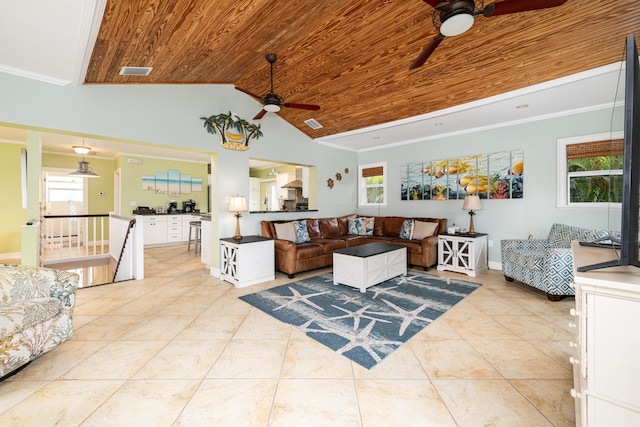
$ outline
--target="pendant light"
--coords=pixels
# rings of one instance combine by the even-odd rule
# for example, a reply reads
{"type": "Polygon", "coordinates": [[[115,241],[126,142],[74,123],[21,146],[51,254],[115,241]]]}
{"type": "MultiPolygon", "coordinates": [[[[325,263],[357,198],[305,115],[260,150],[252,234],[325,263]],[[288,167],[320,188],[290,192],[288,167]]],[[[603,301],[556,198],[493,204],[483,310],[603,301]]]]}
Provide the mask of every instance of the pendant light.
{"type": "Polygon", "coordinates": [[[90,147],[86,147],[85,144],[84,137],[82,146],[73,146],[73,151],[82,155],[82,160],[78,162],[78,169],[66,175],[68,176],[77,177],[86,177],[88,178],[99,177],[99,175],[93,172],[89,166],[89,162],[85,161],[85,156],[91,149],[90,147]]]}

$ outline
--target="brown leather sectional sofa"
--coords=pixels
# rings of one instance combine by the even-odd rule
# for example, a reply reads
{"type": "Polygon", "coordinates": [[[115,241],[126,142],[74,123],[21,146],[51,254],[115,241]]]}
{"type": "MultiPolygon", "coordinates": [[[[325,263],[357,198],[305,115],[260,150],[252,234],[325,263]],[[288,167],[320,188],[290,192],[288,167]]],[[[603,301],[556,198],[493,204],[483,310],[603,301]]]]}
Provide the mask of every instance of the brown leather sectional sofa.
{"type": "Polygon", "coordinates": [[[373,235],[360,235],[348,234],[348,226],[349,218],[363,217],[354,214],[346,216],[327,218],[306,218],[307,230],[311,241],[297,244],[288,240],[279,239],[276,234],[275,224],[302,220],[285,220],[261,221],[261,236],[274,238],[276,269],[287,274],[292,279],[296,273],[333,265],[333,250],[374,242],[384,242],[407,246],[407,261],[409,265],[421,266],[426,270],[437,264],[437,235],[446,231],[446,218],[417,218],[391,216],[383,217],[374,217],[374,224],[373,235]],[[403,224],[406,219],[413,219],[419,221],[439,223],[433,235],[420,240],[406,240],[400,238],[400,232],[403,224]]]}

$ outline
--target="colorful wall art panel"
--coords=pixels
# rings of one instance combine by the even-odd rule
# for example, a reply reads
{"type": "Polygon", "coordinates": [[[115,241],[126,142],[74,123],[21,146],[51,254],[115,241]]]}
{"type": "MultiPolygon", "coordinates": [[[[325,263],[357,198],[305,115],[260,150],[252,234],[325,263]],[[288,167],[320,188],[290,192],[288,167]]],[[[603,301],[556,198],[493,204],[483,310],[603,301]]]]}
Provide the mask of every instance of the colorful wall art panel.
{"type": "Polygon", "coordinates": [[[401,200],[460,200],[469,194],[477,194],[483,199],[518,199],[523,198],[524,166],[524,155],[523,150],[514,150],[487,154],[478,154],[456,158],[410,163],[401,165],[401,200]]]}
{"type": "Polygon", "coordinates": [[[182,173],[178,170],[169,169],[167,172],[156,172],[154,176],[142,176],[142,189],[155,191],[157,193],[174,195],[183,194],[190,194],[197,191],[202,191],[202,179],[197,178],[193,178],[191,174],[182,173]]]}

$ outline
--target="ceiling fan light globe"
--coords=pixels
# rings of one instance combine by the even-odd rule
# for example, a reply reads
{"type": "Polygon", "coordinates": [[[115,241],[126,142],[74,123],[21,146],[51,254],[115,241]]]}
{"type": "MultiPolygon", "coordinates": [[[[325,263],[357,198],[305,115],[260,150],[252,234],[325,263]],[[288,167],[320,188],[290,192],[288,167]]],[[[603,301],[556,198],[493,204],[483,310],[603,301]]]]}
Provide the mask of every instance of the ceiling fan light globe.
{"type": "Polygon", "coordinates": [[[443,21],[440,27],[440,33],[443,35],[448,37],[455,36],[462,34],[468,30],[473,26],[474,20],[474,16],[466,11],[454,15],[449,17],[443,21]]]}
{"type": "Polygon", "coordinates": [[[280,106],[276,104],[267,104],[262,108],[268,112],[279,112],[280,110],[280,106]]]}

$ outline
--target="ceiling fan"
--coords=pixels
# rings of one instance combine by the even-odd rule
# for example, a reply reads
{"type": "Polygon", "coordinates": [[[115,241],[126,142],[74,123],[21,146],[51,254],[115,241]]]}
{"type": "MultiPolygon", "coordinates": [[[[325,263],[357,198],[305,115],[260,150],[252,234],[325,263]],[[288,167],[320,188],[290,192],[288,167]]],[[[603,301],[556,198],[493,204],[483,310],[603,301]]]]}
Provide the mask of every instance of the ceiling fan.
{"type": "Polygon", "coordinates": [[[422,0],[435,9],[433,15],[432,20],[439,33],[410,66],[410,70],[422,66],[442,41],[447,37],[460,35],[472,27],[476,16],[481,15],[488,17],[555,7],[563,4],[568,0],[506,0],[490,4],[485,7],[483,0],[422,0]]]}
{"type": "Polygon", "coordinates": [[[277,59],[276,54],[271,53],[266,55],[266,59],[270,64],[270,92],[263,96],[259,96],[236,86],[236,89],[249,95],[259,100],[263,104],[263,108],[252,120],[259,120],[268,112],[276,112],[280,111],[281,107],[302,109],[309,110],[319,110],[320,106],[311,104],[289,103],[285,103],[282,97],[275,93],[273,87],[273,65],[277,59]]]}

